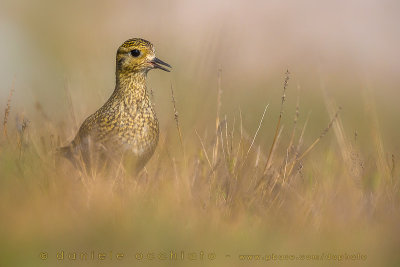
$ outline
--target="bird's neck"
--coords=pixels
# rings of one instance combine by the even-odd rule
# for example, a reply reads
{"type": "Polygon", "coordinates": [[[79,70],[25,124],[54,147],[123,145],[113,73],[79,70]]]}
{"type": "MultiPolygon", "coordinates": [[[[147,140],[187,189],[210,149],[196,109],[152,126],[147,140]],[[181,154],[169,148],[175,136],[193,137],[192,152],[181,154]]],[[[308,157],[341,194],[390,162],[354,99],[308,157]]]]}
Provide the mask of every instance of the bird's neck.
{"type": "Polygon", "coordinates": [[[114,92],[114,94],[124,98],[132,98],[136,100],[136,101],[147,100],[149,99],[146,87],[146,82],[147,72],[140,72],[118,73],[117,71],[116,78],[116,86],[114,92]]]}

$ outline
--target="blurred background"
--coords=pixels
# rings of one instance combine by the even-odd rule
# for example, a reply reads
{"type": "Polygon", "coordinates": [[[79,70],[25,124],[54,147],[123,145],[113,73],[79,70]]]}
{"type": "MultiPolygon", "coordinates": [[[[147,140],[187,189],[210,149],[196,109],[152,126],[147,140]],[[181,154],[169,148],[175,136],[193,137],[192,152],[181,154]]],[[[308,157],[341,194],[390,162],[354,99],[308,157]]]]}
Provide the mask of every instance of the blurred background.
{"type": "MultiPolygon", "coordinates": [[[[202,137],[215,131],[219,70],[222,91],[221,120],[226,117],[230,125],[242,115],[244,128],[250,138],[256,130],[265,106],[270,104],[255,144],[266,151],[272,143],[281,102],[282,89],[286,70],[290,72],[282,125],[287,127],[281,138],[288,141],[298,100],[300,108],[299,128],[310,115],[304,143],[311,144],[331,120],[327,107],[327,100],[342,108],[340,115],[348,139],[357,136],[357,146],[372,171],[365,175],[381,179],[374,159],[387,157],[394,174],[394,163],[400,153],[400,74],[400,2],[396,0],[363,0],[331,1],[306,0],[220,1],[203,0],[133,1],[53,1],[49,0],[23,1],[0,0],[0,112],[6,109],[9,92],[13,87],[9,128],[15,124],[14,117],[23,115],[28,119],[32,139],[60,135],[60,143],[66,143],[72,139],[80,123],[107,100],[115,86],[115,56],[117,48],[128,38],[139,37],[150,41],[155,45],[157,57],[173,66],[172,72],[153,71],[149,73],[148,86],[152,91],[161,127],[161,151],[179,156],[170,87],[174,89],[185,145],[191,150],[200,151],[195,129],[202,137]],[[376,157],[376,149],[383,153],[376,157]]],[[[112,248],[128,253],[162,247],[192,250],[204,250],[238,253],[288,251],[318,252],[325,249],[337,253],[356,251],[368,254],[371,266],[385,265],[395,267],[399,260],[390,258],[398,253],[399,241],[392,231],[398,229],[398,218],[376,212],[374,219],[361,226],[363,210],[354,199],[363,194],[368,207],[369,186],[361,195],[357,186],[347,191],[338,185],[337,178],[342,176],[339,152],[331,152],[338,145],[330,131],[316,148],[317,154],[308,162],[312,169],[302,181],[309,191],[305,190],[305,209],[289,214],[296,219],[289,222],[285,212],[267,223],[249,211],[232,223],[218,217],[218,207],[210,213],[198,213],[194,205],[175,201],[176,194],[168,186],[161,187],[162,194],[148,200],[148,190],[127,200],[107,202],[101,191],[93,197],[94,209],[85,209],[83,194],[76,198],[73,185],[64,186],[69,177],[61,177],[54,188],[43,186],[56,172],[35,156],[28,158],[19,169],[17,153],[3,154],[0,170],[9,171],[4,183],[0,207],[16,221],[4,220],[0,234],[7,236],[1,247],[5,254],[18,258],[22,249],[28,251],[21,260],[27,266],[43,266],[36,254],[42,249],[50,251],[53,258],[59,248],[70,249],[112,248]],[[301,229],[308,221],[302,219],[304,213],[309,215],[313,224],[301,229]],[[18,180],[20,173],[26,175],[25,180],[18,180]],[[321,203],[307,202],[308,197],[321,203]]],[[[391,203],[383,198],[380,213],[391,203]]],[[[168,167],[166,176],[174,172],[167,161],[168,167]]],[[[129,266],[136,261],[130,260],[122,264],[129,266]]],[[[152,160],[150,166],[156,166],[157,160],[152,160]]],[[[182,177],[189,172],[183,168],[182,177]]]]}

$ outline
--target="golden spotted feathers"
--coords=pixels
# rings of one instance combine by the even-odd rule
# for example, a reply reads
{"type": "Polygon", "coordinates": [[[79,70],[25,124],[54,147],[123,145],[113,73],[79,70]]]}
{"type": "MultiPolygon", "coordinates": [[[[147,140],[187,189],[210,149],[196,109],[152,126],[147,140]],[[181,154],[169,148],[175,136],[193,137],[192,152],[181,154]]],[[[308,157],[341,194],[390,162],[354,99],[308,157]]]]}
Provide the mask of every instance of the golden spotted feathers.
{"type": "Polygon", "coordinates": [[[141,48],[141,47],[145,48],[149,48],[154,51],[153,44],[146,40],[139,38],[133,38],[124,42],[121,46],[121,47],[128,48],[132,47],[141,48]]]}

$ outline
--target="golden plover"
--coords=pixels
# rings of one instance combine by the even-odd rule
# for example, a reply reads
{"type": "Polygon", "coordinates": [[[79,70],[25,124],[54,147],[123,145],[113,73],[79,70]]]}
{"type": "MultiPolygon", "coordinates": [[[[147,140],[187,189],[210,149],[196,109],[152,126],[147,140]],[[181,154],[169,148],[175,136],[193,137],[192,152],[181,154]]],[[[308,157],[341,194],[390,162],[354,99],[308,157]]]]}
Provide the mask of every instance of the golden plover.
{"type": "Polygon", "coordinates": [[[120,156],[127,154],[134,159],[132,163],[135,171],[142,169],[154,152],[159,138],[159,124],[146,87],[146,79],[148,71],[152,69],[160,69],[169,72],[166,67],[172,67],[156,57],[153,44],[148,41],[138,38],[134,38],[126,41],[118,48],[116,56],[116,85],[112,94],[105,104],[83,122],[74,140],[67,146],[60,148],[59,151],[73,162],[81,156],[88,171],[96,164],[103,165],[103,161],[98,159],[120,160],[120,156]]]}

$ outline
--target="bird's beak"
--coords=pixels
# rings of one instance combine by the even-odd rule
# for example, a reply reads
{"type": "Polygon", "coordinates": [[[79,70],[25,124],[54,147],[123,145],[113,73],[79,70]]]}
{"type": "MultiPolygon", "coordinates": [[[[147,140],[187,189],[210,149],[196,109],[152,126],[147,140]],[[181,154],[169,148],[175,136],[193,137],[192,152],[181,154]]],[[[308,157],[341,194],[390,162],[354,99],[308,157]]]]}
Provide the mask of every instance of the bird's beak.
{"type": "Polygon", "coordinates": [[[150,63],[154,66],[152,67],[156,68],[169,72],[171,71],[163,67],[164,66],[168,67],[171,68],[173,68],[170,65],[155,57],[155,58],[150,61],[150,63]],[[160,65],[164,65],[162,66],[160,65]]]}

